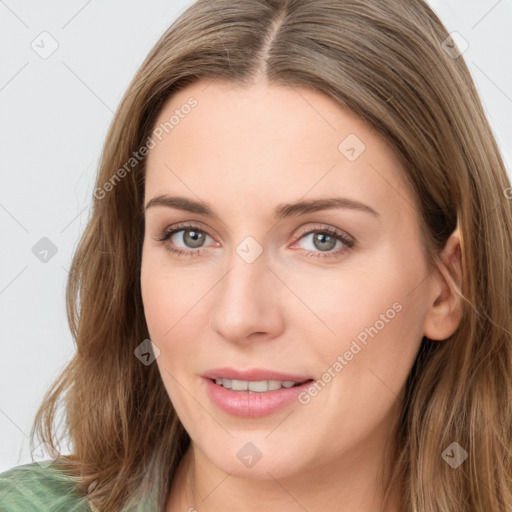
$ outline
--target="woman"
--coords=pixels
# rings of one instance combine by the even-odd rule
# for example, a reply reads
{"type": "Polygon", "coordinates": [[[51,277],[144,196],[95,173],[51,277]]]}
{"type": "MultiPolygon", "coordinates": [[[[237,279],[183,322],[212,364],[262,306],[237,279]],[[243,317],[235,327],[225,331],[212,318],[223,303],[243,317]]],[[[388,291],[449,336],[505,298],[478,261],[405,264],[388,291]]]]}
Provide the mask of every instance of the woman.
{"type": "Polygon", "coordinates": [[[68,316],[77,344],[76,355],[44,399],[33,428],[50,452],[59,450],[53,425],[59,401],[63,399],[73,454],[15,468],[0,475],[1,510],[102,510],[179,510],[472,511],[508,510],[512,506],[511,431],[511,281],[512,220],[508,177],[468,69],[439,19],[423,1],[252,0],[238,3],[201,0],[189,8],[160,39],[129,86],[107,136],[94,195],[94,212],[75,255],[68,285],[68,316]]]}

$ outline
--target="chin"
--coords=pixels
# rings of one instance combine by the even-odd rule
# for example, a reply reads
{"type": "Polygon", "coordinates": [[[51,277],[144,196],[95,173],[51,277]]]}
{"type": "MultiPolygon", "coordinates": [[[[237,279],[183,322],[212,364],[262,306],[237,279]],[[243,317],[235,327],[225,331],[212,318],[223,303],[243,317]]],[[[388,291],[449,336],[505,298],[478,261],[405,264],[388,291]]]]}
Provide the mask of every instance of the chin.
{"type": "Polygon", "coordinates": [[[213,451],[211,445],[202,453],[217,467],[224,472],[234,477],[262,480],[285,478],[294,474],[307,465],[304,458],[304,451],[295,446],[284,444],[277,436],[273,442],[263,437],[247,435],[237,436],[213,451]],[[300,456],[300,460],[296,457],[300,456]]]}

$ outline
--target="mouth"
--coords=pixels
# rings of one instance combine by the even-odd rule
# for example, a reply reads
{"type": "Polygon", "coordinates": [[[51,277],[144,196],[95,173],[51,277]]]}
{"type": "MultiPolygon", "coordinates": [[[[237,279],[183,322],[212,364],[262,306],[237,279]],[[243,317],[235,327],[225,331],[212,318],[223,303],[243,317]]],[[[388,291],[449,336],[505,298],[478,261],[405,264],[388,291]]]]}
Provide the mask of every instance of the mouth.
{"type": "Polygon", "coordinates": [[[315,380],[311,377],[302,375],[294,375],[266,370],[241,371],[230,368],[228,369],[217,369],[202,375],[206,393],[211,403],[223,412],[233,416],[248,418],[258,418],[272,413],[298,402],[297,397],[302,392],[315,380]]]}
{"type": "Polygon", "coordinates": [[[285,381],[277,380],[263,380],[253,381],[233,379],[218,378],[209,380],[226,389],[238,392],[246,392],[250,394],[257,393],[263,393],[271,391],[276,391],[283,388],[288,389],[299,386],[312,381],[312,379],[308,379],[301,381],[283,380],[285,381]]]}

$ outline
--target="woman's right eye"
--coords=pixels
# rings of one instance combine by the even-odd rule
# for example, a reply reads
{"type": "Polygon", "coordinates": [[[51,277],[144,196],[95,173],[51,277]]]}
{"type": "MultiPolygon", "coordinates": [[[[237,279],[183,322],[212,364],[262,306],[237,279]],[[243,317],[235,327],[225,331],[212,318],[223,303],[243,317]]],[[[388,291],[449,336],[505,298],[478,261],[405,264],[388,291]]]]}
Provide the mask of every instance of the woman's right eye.
{"type": "Polygon", "coordinates": [[[186,224],[184,225],[174,226],[165,230],[160,237],[156,238],[156,240],[166,244],[166,249],[173,253],[180,255],[195,256],[201,254],[205,248],[203,245],[206,239],[211,237],[203,230],[192,224],[186,224]],[[178,246],[180,242],[185,245],[182,247],[178,246]],[[169,241],[173,243],[164,243],[169,241]]]}

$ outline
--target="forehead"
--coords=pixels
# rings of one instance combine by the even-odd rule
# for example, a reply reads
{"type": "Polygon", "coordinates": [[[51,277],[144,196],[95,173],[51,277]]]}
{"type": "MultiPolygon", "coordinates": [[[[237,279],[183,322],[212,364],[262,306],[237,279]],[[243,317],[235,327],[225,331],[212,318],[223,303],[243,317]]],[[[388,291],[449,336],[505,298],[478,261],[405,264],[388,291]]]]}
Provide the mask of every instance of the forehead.
{"type": "Polygon", "coordinates": [[[289,199],[316,196],[342,195],[391,209],[396,214],[414,203],[402,177],[403,170],[397,157],[387,142],[358,117],[344,109],[334,100],[318,91],[265,83],[244,87],[220,80],[201,80],[179,91],[166,102],[156,121],[152,137],[156,145],[147,156],[146,197],[172,192],[217,198],[223,201],[246,201],[249,193],[254,200],[282,202],[283,196],[289,199]]]}

